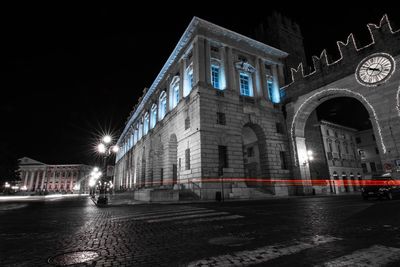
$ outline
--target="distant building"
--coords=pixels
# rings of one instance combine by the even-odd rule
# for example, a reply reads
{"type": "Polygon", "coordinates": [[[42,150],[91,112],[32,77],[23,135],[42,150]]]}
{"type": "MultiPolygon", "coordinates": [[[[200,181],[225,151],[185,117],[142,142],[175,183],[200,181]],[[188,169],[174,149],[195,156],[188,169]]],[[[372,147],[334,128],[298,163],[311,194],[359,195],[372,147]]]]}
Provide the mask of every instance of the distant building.
{"type": "Polygon", "coordinates": [[[362,171],[355,141],[355,136],[358,130],[348,127],[322,120],[318,122],[315,110],[310,116],[306,125],[305,132],[307,137],[306,144],[307,150],[313,152],[313,160],[309,162],[311,180],[320,181],[314,184],[315,193],[334,193],[349,192],[357,190],[359,181],[362,179],[362,171]],[[321,183],[325,180],[326,184],[321,183]]]}
{"type": "Polygon", "coordinates": [[[382,174],[383,170],[380,157],[380,152],[376,143],[376,138],[371,128],[367,130],[361,131],[356,134],[355,139],[358,149],[358,153],[360,157],[361,161],[361,165],[363,173],[366,177],[370,177],[374,174],[382,174]]]}
{"type": "Polygon", "coordinates": [[[87,165],[79,164],[51,165],[43,163],[27,157],[20,158],[20,178],[21,176],[20,188],[29,192],[39,192],[62,193],[88,193],[88,186],[87,179],[92,167],[87,165]]]}

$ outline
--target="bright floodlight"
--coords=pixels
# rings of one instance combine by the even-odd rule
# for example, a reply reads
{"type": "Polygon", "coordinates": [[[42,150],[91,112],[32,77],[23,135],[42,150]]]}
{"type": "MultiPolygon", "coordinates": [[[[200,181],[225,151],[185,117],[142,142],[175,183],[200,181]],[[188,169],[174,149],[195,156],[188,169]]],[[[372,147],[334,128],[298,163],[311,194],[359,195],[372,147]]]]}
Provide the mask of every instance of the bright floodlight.
{"type": "Polygon", "coordinates": [[[308,156],[312,156],[313,155],[313,151],[309,150],[308,149],[307,154],[308,156]]]}
{"type": "Polygon", "coordinates": [[[313,161],[314,159],[314,157],[312,156],[310,156],[308,157],[309,161],[313,161]]]}
{"type": "Polygon", "coordinates": [[[94,167],[93,170],[94,172],[98,172],[99,170],[99,168],[98,167],[94,167]]]}
{"type": "Polygon", "coordinates": [[[103,140],[103,142],[107,144],[111,142],[112,140],[111,136],[109,135],[105,135],[107,136],[104,136],[102,140],[103,140]]]}
{"type": "Polygon", "coordinates": [[[119,151],[119,147],[116,145],[115,144],[112,148],[112,150],[115,154],[116,153],[119,151]]]}
{"type": "Polygon", "coordinates": [[[106,151],[106,148],[104,144],[102,143],[100,143],[97,148],[98,148],[98,152],[103,153],[107,152],[106,151]]]}

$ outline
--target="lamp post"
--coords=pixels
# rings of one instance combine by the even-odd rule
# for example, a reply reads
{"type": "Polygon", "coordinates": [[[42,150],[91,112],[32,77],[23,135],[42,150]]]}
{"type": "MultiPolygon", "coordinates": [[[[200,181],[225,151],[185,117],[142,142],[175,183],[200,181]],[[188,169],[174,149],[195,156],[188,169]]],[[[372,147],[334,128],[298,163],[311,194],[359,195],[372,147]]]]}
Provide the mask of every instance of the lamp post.
{"type": "Polygon", "coordinates": [[[89,184],[89,188],[90,192],[89,193],[92,198],[96,197],[95,196],[95,186],[98,179],[102,176],[102,171],[101,173],[97,167],[94,167],[91,173],[90,172],[89,184]]]}
{"type": "Polygon", "coordinates": [[[101,177],[100,184],[99,197],[97,203],[100,204],[107,204],[108,202],[107,191],[107,187],[111,187],[110,186],[107,176],[107,160],[109,156],[113,153],[117,153],[119,149],[120,148],[116,145],[111,145],[112,139],[113,138],[109,135],[105,135],[101,140],[97,147],[99,154],[100,152],[103,156],[103,171],[104,175],[101,177]]]}
{"type": "MultiPolygon", "coordinates": [[[[310,186],[310,184],[312,188],[312,184],[311,179],[312,179],[311,174],[311,167],[310,163],[314,160],[313,151],[309,150],[308,149],[303,157],[303,161],[302,163],[303,167],[302,168],[304,172],[304,179],[307,181],[303,181],[302,184],[305,186],[310,186]]],[[[303,191],[303,193],[308,193],[309,191],[304,188],[303,191]]]]}

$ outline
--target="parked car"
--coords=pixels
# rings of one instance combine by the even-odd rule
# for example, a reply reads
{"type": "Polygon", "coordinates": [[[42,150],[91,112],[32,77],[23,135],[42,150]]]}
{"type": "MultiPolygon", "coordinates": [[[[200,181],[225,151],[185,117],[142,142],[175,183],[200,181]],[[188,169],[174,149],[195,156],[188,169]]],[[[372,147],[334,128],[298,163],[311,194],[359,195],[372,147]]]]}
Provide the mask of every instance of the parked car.
{"type": "Polygon", "coordinates": [[[364,181],[364,185],[362,186],[361,191],[362,197],[366,200],[370,198],[378,198],[380,199],[385,198],[391,200],[396,197],[400,197],[400,180],[392,178],[390,174],[384,174],[382,175],[375,175],[369,180],[364,181]]]}

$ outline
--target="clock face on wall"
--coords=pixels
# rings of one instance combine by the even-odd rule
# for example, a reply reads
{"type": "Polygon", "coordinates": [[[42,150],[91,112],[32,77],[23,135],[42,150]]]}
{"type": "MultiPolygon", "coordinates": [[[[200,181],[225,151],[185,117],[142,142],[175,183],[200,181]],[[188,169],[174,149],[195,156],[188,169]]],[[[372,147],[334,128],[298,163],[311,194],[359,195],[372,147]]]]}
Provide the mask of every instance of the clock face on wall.
{"type": "Polygon", "coordinates": [[[378,54],[373,54],[367,57],[361,61],[357,68],[356,73],[356,77],[358,82],[363,85],[370,86],[376,86],[385,82],[391,76],[395,69],[395,62],[392,56],[388,54],[384,53],[376,53],[378,54]]]}

